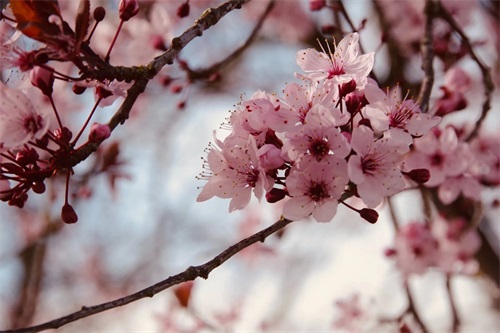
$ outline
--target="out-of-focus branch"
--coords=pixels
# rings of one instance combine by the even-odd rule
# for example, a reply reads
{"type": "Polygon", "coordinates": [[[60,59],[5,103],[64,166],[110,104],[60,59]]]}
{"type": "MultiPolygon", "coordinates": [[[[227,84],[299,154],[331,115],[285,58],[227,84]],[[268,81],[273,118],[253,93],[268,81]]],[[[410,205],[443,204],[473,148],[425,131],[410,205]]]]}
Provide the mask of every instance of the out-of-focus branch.
{"type": "Polygon", "coordinates": [[[112,301],[89,307],[83,306],[80,310],[66,316],[38,325],[30,327],[4,331],[0,331],[2,333],[39,332],[48,329],[56,329],[70,323],[86,317],[128,304],[147,297],[152,297],[162,291],[183,282],[194,280],[199,277],[206,279],[213,270],[221,265],[234,255],[253,244],[259,242],[264,242],[267,237],[282,229],[293,221],[282,218],[274,224],[254,234],[231,246],[209,261],[204,264],[197,266],[190,266],[183,272],[173,276],[135,293],[126,296],[112,301]]]}
{"type": "MultiPolygon", "coordinates": [[[[220,19],[233,10],[241,8],[242,5],[251,0],[230,0],[222,4],[215,8],[209,8],[195,21],[193,25],[177,37],[173,38],[170,48],[165,51],[162,55],[156,57],[147,65],[136,69],[140,70],[146,68],[142,77],[135,81],[133,85],[127,92],[127,96],[121,106],[107,124],[112,132],[119,124],[123,124],[128,118],[129,114],[139,95],[143,93],[148,83],[164,66],[172,64],[174,60],[183,48],[196,37],[202,36],[203,32],[219,22],[220,19]]],[[[87,158],[99,147],[102,141],[89,141],[74,151],[71,157],[64,160],[64,164],[58,167],[70,169],[87,158]]]]}
{"type": "MultiPolygon", "coordinates": [[[[403,282],[405,293],[407,297],[408,305],[405,311],[401,315],[398,319],[402,318],[404,314],[408,313],[412,314],[416,322],[419,326],[422,332],[425,333],[429,332],[429,331],[421,319],[414,302],[412,294],[410,289],[409,284],[408,278],[404,278],[403,282]]],[[[388,196],[387,203],[391,217],[392,222],[396,233],[398,232],[399,226],[398,220],[395,211],[394,206],[392,202],[391,197],[388,196]]]]}
{"type": "Polygon", "coordinates": [[[434,76],[433,61],[434,57],[433,42],[433,21],[436,15],[435,5],[434,0],[426,0],[424,11],[425,15],[425,30],[421,45],[422,59],[422,69],[424,72],[424,78],[423,78],[418,98],[422,112],[427,112],[429,105],[429,101],[434,81],[434,76]]]}
{"type": "Polygon", "coordinates": [[[439,0],[437,3],[438,15],[447,22],[450,26],[460,37],[471,57],[481,70],[484,88],[485,99],[483,103],[481,114],[474,128],[465,141],[469,141],[477,136],[482,125],[491,107],[491,101],[493,90],[495,88],[491,77],[490,70],[477,55],[469,39],[463,30],[450,13],[442,4],[439,0]]]}
{"type": "Polygon", "coordinates": [[[275,0],[270,0],[266,8],[255,25],[251,33],[243,45],[242,45],[227,56],[222,60],[214,64],[207,68],[199,69],[195,69],[185,68],[188,74],[189,79],[192,81],[200,79],[207,79],[213,74],[218,72],[225,67],[235,60],[253,43],[257,36],[265,20],[274,7],[275,3],[275,0]]]}
{"type": "Polygon", "coordinates": [[[446,288],[448,296],[452,317],[452,331],[450,331],[454,333],[458,331],[460,325],[460,322],[456,305],[454,297],[451,286],[451,280],[452,276],[449,274],[447,274],[446,279],[446,288]]]}

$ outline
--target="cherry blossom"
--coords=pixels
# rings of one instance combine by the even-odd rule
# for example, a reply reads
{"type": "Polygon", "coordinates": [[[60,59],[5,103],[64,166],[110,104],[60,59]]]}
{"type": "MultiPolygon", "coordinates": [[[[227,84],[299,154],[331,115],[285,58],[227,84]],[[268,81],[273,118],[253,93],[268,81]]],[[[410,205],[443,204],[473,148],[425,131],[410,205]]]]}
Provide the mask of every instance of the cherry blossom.
{"type": "Polygon", "coordinates": [[[435,129],[422,137],[414,140],[414,149],[405,159],[403,168],[408,170],[422,168],[427,168],[430,172],[431,177],[426,184],[427,187],[434,187],[443,183],[447,177],[454,177],[463,173],[468,168],[467,153],[467,146],[458,140],[455,130],[451,127],[447,127],[442,130],[435,129]]]}
{"type": "Polygon", "coordinates": [[[337,210],[338,201],[348,181],[347,176],[347,168],[345,160],[331,156],[327,156],[321,163],[313,160],[306,161],[301,164],[300,168],[292,168],[290,174],[287,178],[286,182],[288,193],[292,198],[285,202],[283,210],[283,216],[288,219],[297,220],[307,217],[312,214],[312,217],[319,222],[330,222],[335,215],[337,210]]]}
{"type": "Polygon", "coordinates": [[[429,226],[421,222],[410,222],[399,228],[395,237],[395,247],[386,251],[386,255],[395,257],[397,267],[401,270],[403,274],[407,277],[412,274],[421,274],[427,271],[428,268],[435,265],[439,259],[438,250],[438,243],[434,237],[429,226]]]}
{"type": "Polygon", "coordinates": [[[209,151],[207,158],[207,162],[212,174],[208,176],[209,180],[197,198],[198,202],[206,201],[214,196],[222,198],[231,198],[229,211],[240,210],[247,206],[250,200],[252,190],[258,199],[261,199],[265,191],[270,190],[273,184],[267,177],[264,170],[260,167],[256,144],[254,138],[250,136],[245,146],[226,146],[219,141],[220,150],[214,147],[209,151]]]}
{"type": "Polygon", "coordinates": [[[358,86],[362,88],[366,81],[368,75],[372,69],[374,61],[374,53],[372,52],[363,55],[359,55],[359,33],[351,33],[347,35],[336,45],[334,53],[319,52],[314,49],[308,49],[299,51],[296,56],[297,63],[306,74],[306,77],[314,81],[325,80],[330,80],[335,84],[346,83],[354,79],[358,86]]]}
{"type": "Polygon", "coordinates": [[[399,140],[390,139],[390,134],[375,141],[373,131],[365,126],[361,126],[354,129],[352,134],[351,145],[356,154],[349,157],[348,166],[349,177],[357,186],[358,194],[368,207],[373,208],[380,204],[385,196],[389,196],[398,192],[404,188],[405,184],[403,177],[399,168],[399,164],[403,161],[403,154],[400,152],[405,149],[399,140]]]}
{"type": "MultiPolygon", "coordinates": [[[[377,132],[381,132],[391,128],[399,130],[417,137],[426,134],[429,130],[440,122],[440,117],[435,117],[427,113],[422,113],[418,105],[411,99],[406,99],[401,100],[401,93],[399,87],[397,87],[391,91],[386,93],[375,84],[367,84],[364,90],[365,97],[369,103],[365,109],[365,114],[370,120],[372,128],[377,132]]],[[[411,137],[407,139],[411,142],[411,137]]]]}
{"type": "Polygon", "coordinates": [[[0,147],[7,148],[14,148],[24,144],[33,139],[39,139],[47,132],[49,125],[49,120],[47,114],[42,113],[35,109],[27,95],[21,91],[16,89],[10,88],[0,83],[0,147]]]}

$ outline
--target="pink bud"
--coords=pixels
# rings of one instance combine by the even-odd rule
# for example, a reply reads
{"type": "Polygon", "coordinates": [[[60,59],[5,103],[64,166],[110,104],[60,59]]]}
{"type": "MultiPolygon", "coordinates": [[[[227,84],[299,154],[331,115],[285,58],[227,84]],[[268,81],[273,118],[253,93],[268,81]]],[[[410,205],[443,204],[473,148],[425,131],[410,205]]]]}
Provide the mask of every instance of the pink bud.
{"type": "Polygon", "coordinates": [[[90,128],[89,141],[96,142],[100,142],[110,137],[111,133],[111,130],[109,126],[105,124],[94,123],[90,128]]]}
{"type": "Polygon", "coordinates": [[[31,72],[30,77],[32,85],[40,89],[44,95],[50,96],[53,91],[54,75],[53,71],[51,71],[39,66],[35,66],[31,72]]]}
{"type": "Polygon", "coordinates": [[[120,0],[119,7],[119,16],[121,20],[126,21],[138,14],[139,8],[139,4],[137,0],[120,0]]]}
{"type": "Polygon", "coordinates": [[[359,211],[360,216],[364,219],[373,224],[377,222],[379,215],[375,210],[367,208],[364,208],[359,211]]]}
{"type": "Polygon", "coordinates": [[[339,94],[341,98],[354,91],[355,91],[357,85],[355,80],[354,79],[350,81],[341,85],[340,86],[339,90],[339,94]]]}
{"type": "Polygon", "coordinates": [[[309,9],[312,11],[318,11],[322,9],[322,8],[326,6],[326,0],[309,0],[309,9]]]}
{"type": "Polygon", "coordinates": [[[61,218],[63,221],[64,222],[68,224],[76,223],[78,221],[78,217],[72,206],[70,204],[66,203],[62,208],[61,214],[61,218]]]}

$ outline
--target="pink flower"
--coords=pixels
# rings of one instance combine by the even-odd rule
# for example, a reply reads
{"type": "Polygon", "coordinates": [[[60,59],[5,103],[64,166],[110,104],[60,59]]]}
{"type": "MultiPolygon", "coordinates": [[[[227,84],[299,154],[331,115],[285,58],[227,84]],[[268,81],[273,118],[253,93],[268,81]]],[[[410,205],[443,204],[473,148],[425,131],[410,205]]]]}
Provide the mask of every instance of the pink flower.
{"type": "Polygon", "coordinates": [[[460,218],[447,220],[442,217],[438,217],[432,223],[432,232],[439,244],[439,258],[437,265],[440,269],[448,273],[456,273],[475,274],[478,269],[478,264],[474,258],[474,256],[481,246],[481,240],[475,228],[471,228],[467,225],[466,221],[460,218]]]}
{"type": "Polygon", "coordinates": [[[436,114],[442,116],[452,112],[464,109],[467,105],[467,101],[464,94],[470,87],[471,79],[467,73],[458,67],[454,67],[446,72],[444,85],[440,87],[443,92],[443,96],[436,101],[436,114]]]}
{"type": "Polygon", "coordinates": [[[448,127],[441,131],[436,129],[421,137],[414,140],[414,150],[405,158],[404,165],[404,170],[410,170],[424,168],[429,170],[431,176],[428,182],[424,183],[428,187],[434,187],[443,183],[447,177],[455,177],[461,174],[467,169],[469,162],[467,159],[467,146],[463,143],[459,142],[455,131],[452,127],[448,127]]]}
{"type": "MultiPolygon", "coordinates": [[[[409,99],[401,100],[401,93],[398,87],[387,93],[380,89],[377,84],[367,84],[364,90],[365,96],[369,103],[366,107],[365,114],[369,119],[373,129],[377,132],[382,132],[390,128],[394,128],[414,136],[421,136],[427,133],[433,127],[440,123],[441,118],[433,116],[427,113],[422,113],[418,105],[413,100],[409,99]]],[[[407,139],[411,141],[411,136],[407,139]]]]}
{"type": "Polygon", "coordinates": [[[399,168],[399,164],[403,159],[404,146],[401,145],[400,140],[391,139],[389,130],[382,139],[374,140],[374,134],[372,130],[365,126],[355,127],[352,136],[351,143],[352,149],[357,153],[349,158],[348,165],[349,178],[357,185],[358,194],[368,207],[373,208],[380,204],[385,196],[389,196],[398,192],[404,188],[405,184],[403,177],[399,168]]]}
{"type": "Polygon", "coordinates": [[[324,158],[332,155],[338,158],[345,158],[351,150],[346,138],[341,133],[339,129],[325,119],[323,123],[319,121],[320,117],[314,117],[314,111],[311,110],[310,117],[318,121],[309,121],[298,130],[287,136],[288,140],[285,143],[283,149],[291,160],[298,161],[302,156],[307,156],[316,160],[320,161],[324,158]]]}
{"type": "Polygon", "coordinates": [[[426,224],[418,222],[411,222],[401,227],[396,234],[395,244],[396,264],[405,276],[409,276],[411,274],[422,274],[430,267],[435,265],[439,257],[438,250],[438,243],[432,234],[430,229],[426,224]]]}
{"type": "Polygon", "coordinates": [[[208,181],[203,188],[197,199],[198,202],[206,201],[214,196],[222,198],[231,198],[229,209],[230,212],[242,209],[246,207],[250,200],[252,190],[258,199],[261,199],[265,191],[271,190],[274,182],[270,177],[266,176],[265,170],[260,167],[259,159],[254,138],[250,136],[245,146],[226,146],[218,140],[221,150],[214,147],[210,150],[207,157],[207,163],[211,173],[200,176],[200,178],[204,179],[208,178],[208,181]]]}
{"type": "Polygon", "coordinates": [[[300,168],[293,167],[286,181],[286,187],[289,194],[292,198],[285,202],[283,210],[283,216],[288,219],[293,220],[300,220],[312,214],[313,218],[319,222],[329,222],[335,216],[339,199],[348,181],[347,176],[346,164],[345,160],[329,156],[320,162],[309,160],[301,164],[300,168]]]}
{"type": "Polygon", "coordinates": [[[363,87],[366,81],[368,75],[372,69],[374,61],[374,53],[372,52],[363,55],[359,55],[359,37],[358,33],[350,33],[342,39],[335,49],[334,53],[319,52],[312,48],[299,51],[296,56],[297,64],[307,73],[306,77],[314,81],[329,80],[335,84],[347,83],[352,80],[356,81],[358,87],[363,87]]]}
{"type": "Polygon", "coordinates": [[[8,87],[0,83],[0,147],[9,149],[17,147],[24,144],[33,139],[39,139],[47,132],[49,125],[48,116],[36,110],[27,96],[22,91],[8,87]]]}
{"type": "Polygon", "coordinates": [[[369,313],[361,303],[360,300],[359,294],[353,294],[352,296],[346,299],[340,299],[335,301],[335,305],[339,312],[337,317],[333,324],[335,331],[340,329],[344,332],[361,332],[365,330],[367,326],[367,322],[371,319],[369,313]]]}

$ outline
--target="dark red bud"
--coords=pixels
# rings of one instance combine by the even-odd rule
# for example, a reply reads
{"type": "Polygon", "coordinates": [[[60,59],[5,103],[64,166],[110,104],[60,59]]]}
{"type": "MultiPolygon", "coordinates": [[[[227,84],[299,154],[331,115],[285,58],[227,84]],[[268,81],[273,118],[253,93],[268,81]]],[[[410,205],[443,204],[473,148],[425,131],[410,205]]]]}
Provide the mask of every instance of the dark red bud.
{"type": "Polygon", "coordinates": [[[25,166],[31,164],[35,164],[39,157],[39,155],[35,149],[31,148],[27,149],[24,149],[20,151],[16,154],[16,161],[21,165],[25,166]]]}
{"type": "Polygon", "coordinates": [[[114,95],[110,91],[100,86],[97,86],[96,89],[96,95],[100,98],[104,99],[108,97],[114,95]]]}
{"type": "Polygon", "coordinates": [[[16,206],[19,208],[23,208],[25,204],[28,199],[28,195],[24,192],[20,192],[22,193],[17,193],[13,194],[12,198],[9,200],[8,204],[12,206],[16,206]]]}
{"type": "Polygon", "coordinates": [[[84,93],[85,92],[87,88],[82,86],[80,86],[76,84],[74,84],[72,88],[72,90],[76,95],[80,95],[84,93]]]}
{"type": "Polygon", "coordinates": [[[190,9],[189,0],[188,0],[184,3],[183,3],[178,7],[177,12],[177,16],[181,18],[187,17],[189,14],[190,13],[190,9]]]}
{"type": "Polygon", "coordinates": [[[139,4],[137,0],[121,0],[119,4],[119,16],[121,20],[126,21],[138,14],[139,8],[139,4]]]}
{"type": "Polygon", "coordinates": [[[94,9],[93,16],[95,20],[95,21],[99,22],[105,19],[106,11],[104,7],[100,6],[94,9]]]}
{"type": "Polygon", "coordinates": [[[78,221],[78,217],[72,206],[70,204],[66,203],[62,208],[61,215],[61,219],[62,219],[64,223],[70,224],[75,223],[78,221]]]}
{"type": "Polygon", "coordinates": [[[56,129],[54,132],[54,136],[59,140],[64,143],[69,143],[72,137],[72,133],[67,127],[63,127],[61,131],[61,129],[56,129]]]}
{"type": "Polygon", "coordinates": [[[284,189],[280,189],[274,188],[270,190],[272,191],[267,192],[266,195],[266,200],[270,203],[274,203],[279,201],[283,199],[286,195],[286,191],[284,189]]]}
{"type": "Polygon", "coordinates": [[[321,33],[325,35],[334,35],[338,30],[338,28],[336,26],[332,25],[323,25],[325,26],[321,26],[321,33]]]}
{"type": "Polygon", "coordinates": [[[366,220],[370,223],[373,224],[377,222],[379,215],[375,210],[367,208],[362,208],[359,213],[362,218],[366,220]]]}
{"type": "Polygon", "coordinates": [[[430,178],[430,171],[427,169],[414,169],[409,172],[405,173],[404,174],[414,181],[421,184],[426,183],[430,178]]]}
{"type": "Polygon", "coordinates": [[[355,91],[357,85],[355,80],[354,79],[350,81],[339,86],[339,94],[341,98],[354,91],[355,91]]]}
{"type": "Polygon", "coordinates": [[[40,194],[44,193],[46,189],[46,187],[43,182],[36,182],[34,183],[33,183],[31,188],[35,193],[40,194]]]}

